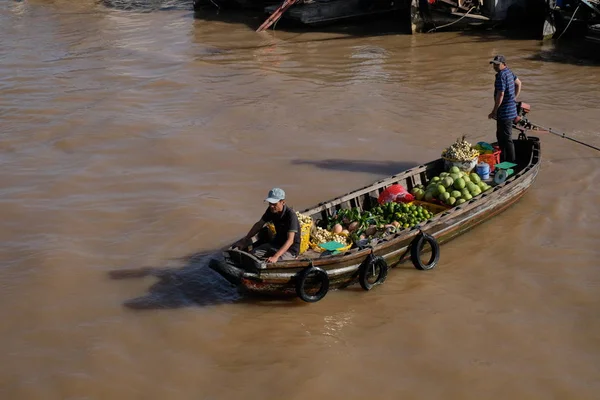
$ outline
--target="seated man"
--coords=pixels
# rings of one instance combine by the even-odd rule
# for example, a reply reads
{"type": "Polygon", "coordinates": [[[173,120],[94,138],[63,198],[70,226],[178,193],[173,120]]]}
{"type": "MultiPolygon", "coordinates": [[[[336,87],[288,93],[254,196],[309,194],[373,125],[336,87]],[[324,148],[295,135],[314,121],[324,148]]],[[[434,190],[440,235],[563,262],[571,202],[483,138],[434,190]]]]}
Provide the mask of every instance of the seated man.
{"type": "Polygon", "coordinates": [[[285,192],[279,188],[273,188],[269,193],[265,201],[269,202],[269,206],[259,221],[255,223],[246,236],[232,246],[235,247],[245,247],[250,244],[251,238],[259,232],[267,222],[271,222],[275,225],[276,234],[272,241],[261,245],[253,249],[252,253],[259,258],[269,257],[265,260],[269,263],[275,263],[280,260],[290,260],[294,259],[298,256],[301,242],[299,221],[294,210],[289,207],[285,204],[285,192]]]}

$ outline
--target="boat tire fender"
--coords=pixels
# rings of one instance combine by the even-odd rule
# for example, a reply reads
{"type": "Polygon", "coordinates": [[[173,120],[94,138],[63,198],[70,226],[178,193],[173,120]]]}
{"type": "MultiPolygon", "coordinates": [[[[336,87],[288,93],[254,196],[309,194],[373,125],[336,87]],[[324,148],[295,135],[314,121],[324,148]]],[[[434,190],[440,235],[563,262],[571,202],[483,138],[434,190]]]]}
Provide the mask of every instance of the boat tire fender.
{"type": "Polygon", "coordinates": [[[327,272],[321,268],[311,265],[298,273],[295,286],[296,293],[304,302],[316,302],[322,299],[327,293],[329,289],[329,278],[327,272]],[[321,284],[320,290],[313,294],[307,294],[305,285],[306,287],[307,280],[310,275],[313,275],[321,284]]]}
{"type": "Polygon", "coordinates": [[[411,259],[416,269],[423,270],[430,270],[434,268],[439,261],[440,257],[440,248],[439,244],[435,238],[427,233],[421,232],[411,243],[411,259]],[[424,263],[421,259],[421,253],[426,242],[430,244],[431,250],[431,256],[428,262],[424,263]]]}
{"type": "Polygon", "coordinates": [[[367,291],[371,290],[375,286],[381,284],[386,280],[388,273],[389,268],[385,260],[380,256],[374,256],[373,254],[369,254],[369,255],[363,262],[359,268],[359,282],[362,288],[367,291]],[[369,282],[369,276],[372,271],[376,272],[378,267],[377,279],[373,282],[369,282]]]}

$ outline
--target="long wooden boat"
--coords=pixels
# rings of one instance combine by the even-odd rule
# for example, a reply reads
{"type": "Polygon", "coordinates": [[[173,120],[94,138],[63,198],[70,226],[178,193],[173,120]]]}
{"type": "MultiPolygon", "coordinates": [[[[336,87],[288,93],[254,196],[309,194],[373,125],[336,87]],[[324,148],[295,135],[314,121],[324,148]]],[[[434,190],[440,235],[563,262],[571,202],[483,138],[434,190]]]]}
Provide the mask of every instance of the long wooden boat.
{"type": "MultiPolygon", "coordinates": [[[[298,259],[268,264],[248,252],[236,249],[228,249],[222,252],[222,259],[212,259],[209,266],[232,283],[252,292],[281,295],[297,295],[306,301],[318,301],[330,288],[343,288],[360,280],[361,270],[375,260],[386,261],[385,275],[387,275],[387,266],[393,267],[412,258],[411,251],[424,235],[436,239],[431,242],[431,253],[439,251],[439,244],[444,243],[504,211],[519,200],[533,183],[539,171],[541,156],[539,139],[522,134],[514,141],[517,158],[513,173],[502,183],[493,186],[485,192],[469,201],[439,213],[417,226],[401,230],[368,246],[351,248],[342,254],[325,254],[308,251],[300,255],[298,259]],[[306,279],[311,270],[319,271],[325,276],[306,279]],[[302,295],[316,289],[316,294],[302,295]]],[[[301,212],[316,221],[326,220],[339,210],[357,207],[364,211],[377,206],[377,198],[384,189],[394,184],[400,184],[409,190],[419,184],[424,184],[444,171],[444,159],[439,159],[410,169],[339,197],[319,204],[301,212]]],[[[379,276],[377,280],[382,281],[386,276],[379,276]]],[[[430,266],[436,262],[430,260],[430,266]]]]}

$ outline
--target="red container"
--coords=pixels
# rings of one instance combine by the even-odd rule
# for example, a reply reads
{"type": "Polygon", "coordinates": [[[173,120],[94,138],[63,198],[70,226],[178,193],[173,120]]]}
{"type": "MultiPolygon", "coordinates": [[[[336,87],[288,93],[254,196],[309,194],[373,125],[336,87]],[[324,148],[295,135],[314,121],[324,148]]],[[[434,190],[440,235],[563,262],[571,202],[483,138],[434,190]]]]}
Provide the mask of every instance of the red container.
{"type": "Polygon", "coordinates": [[[500,163],[500,156],[501,152],[500,150],[496,150],[491,154],[483,154],[479,155],[478,160],[479,162],[483,162],[487,163],[490,167],[490,172],[493,172],[495,168],[495,165],[500,163]]]}
{"type": "Polygon", "coordinates": [[[495,148],[494,146],[495,150],[493,153],[493,154],[495,161],[496,164],[498,164],[502,161],[500,159],[501,151],[496,145],[495,148]]]}

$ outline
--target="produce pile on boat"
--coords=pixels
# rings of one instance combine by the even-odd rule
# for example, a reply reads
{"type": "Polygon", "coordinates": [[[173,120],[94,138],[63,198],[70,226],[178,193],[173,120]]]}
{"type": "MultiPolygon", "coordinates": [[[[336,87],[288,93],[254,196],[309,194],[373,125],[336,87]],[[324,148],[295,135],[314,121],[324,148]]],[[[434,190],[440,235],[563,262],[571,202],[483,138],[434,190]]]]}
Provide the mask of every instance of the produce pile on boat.
{"type": "Polygon", "coordinates": [[[295,212],[301,226],[308,225],[312,225],[313,221],[311,217],[309,216],[307,216],[297,211],[295,212]]]}
{"type": "Polygon", "coordinates": [[[492,187],[482,180],[476,173],[466,174],[457,167],[453,167],[447,172],[443,172],[431,179],[426,186],[422,185],[418,185],[410,192],[419,200],[423,200],[427,202],[438,201],[450,206],[459,205],[483,193],[492,187]]]}
{"type": "MultiPolygon", "coordinates": [[[[320,226],[313,226],[310,235],[310,246],[315,248],[322,244],[333,241],[349,246],[364,239],[382,238],[404,229],[409,229],[432,218],[436,212],[464,203],[492,188],[474,172],[465,171],[465,167],[456,165],[446,165],[446,172],[442,172],[425,183],[416,185],[409,193],[401,186],[396,184],[386,188],[377,199],[380,205],[367,210],[362,210],[357,207],[349,209],[340,209],[325,221],[319,223],[320,226]],[[391,196],[382,196],[390,191],[391,196]]],[[[476,161],[481,151],[474,147],[463,136],[443,151],[442,155],[445,159],[468,164],[476,161]]],[[[297,213],[301,225],[312,225],[313,221],[310,217],[297,213]]]]}
{"type": "Polygon", "coordinates": [[[352,243],[351,239],[349,238],[347,234],[337,233],[332,232],[320,227],[316,227],[311,236],[311,242],[315,245],[317,245],[332,241],[338,242],[345,246],[346,246],[352,243]]]}
{"type": "Polygon", "coordinates": [[[346,209],[341,209],[327,221],[326,228],[318,227],[312,233],[311,242],[318,244],[330,241],[336,241],[345,245],[364,239],[379,237],[381,238],[401,230],[410,228],[433,217],[434,213],[431,208],[435,205],[429,206],[421,203],[415,204],[389,202],[379,206],[375,207],[369,211],[362,211],[358,208],[346,209]]]}
{"type": "Polygon", "coordinates": [[[458,138],[455,143],[454,143],[447,148],[442,151],[442,157],[446,158],[453,161],[462,162],[467,162],[479,156],[479,151],[473,147],[470,143],[465,140],[465,136],[461,137],[463,138],[458,138]]]}

